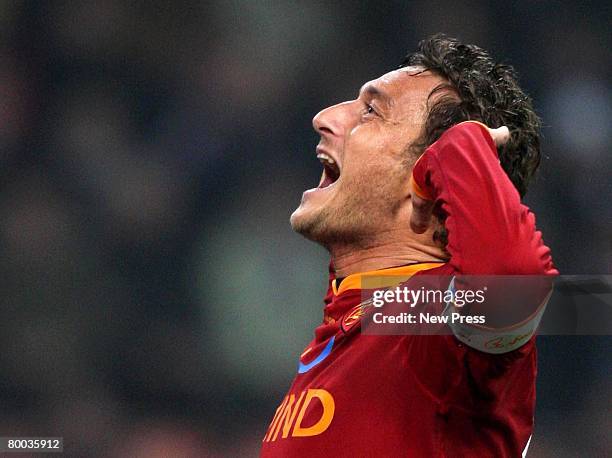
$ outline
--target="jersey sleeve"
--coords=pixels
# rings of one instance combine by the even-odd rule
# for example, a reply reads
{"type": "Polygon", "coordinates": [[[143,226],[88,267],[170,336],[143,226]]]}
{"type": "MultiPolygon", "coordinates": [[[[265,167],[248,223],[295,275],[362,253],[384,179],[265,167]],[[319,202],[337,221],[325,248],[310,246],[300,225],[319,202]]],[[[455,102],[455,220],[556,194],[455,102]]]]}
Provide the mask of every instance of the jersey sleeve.
{"type": "Polygon", "coordinates": [[[519,194],[500,164],[496,147],[488,130],[483,124],[469,121],[454,126],[444,133],[439,140],[429,147],[414,167],[412,178],[414,192],[423,198],[435,201],[446,215],[445,225],[448,232],[447,250],[450,255],[449,264],[455,274],[450,287],[459,290],[487,289],[485,301],[458,308],[453,302],[447,312],[484,318],[477,325],[459,320],[448,322],[455,337],[470,347],[486,353],[498,354],[511,352],[521,347],[531,340],[537,329],[552,290],[552,276],[558,274],[553,265],[550,250],[543,242],[541,233],[536,230],[534,214],[520,201],[519,194]]]}
{"type": "Polygon", "coordinates": [[[445,225],[448,232],[448,242],[447,249],[451,256],[450,263],[454,271],[462,274],[479,275],[552,275],[557,274],[552,262],[549,248],[544,245],[541,234],[535,227],[535,217],[526,206],[522,205],[517,191],[501,166],[495,145],[486,127],[479,122],[467,121],[452,127],[443,134],[440,139],[430,146],[415,165],[412,177],[414,190],[420,197],[440,203],[446,216],[445,225]]]}

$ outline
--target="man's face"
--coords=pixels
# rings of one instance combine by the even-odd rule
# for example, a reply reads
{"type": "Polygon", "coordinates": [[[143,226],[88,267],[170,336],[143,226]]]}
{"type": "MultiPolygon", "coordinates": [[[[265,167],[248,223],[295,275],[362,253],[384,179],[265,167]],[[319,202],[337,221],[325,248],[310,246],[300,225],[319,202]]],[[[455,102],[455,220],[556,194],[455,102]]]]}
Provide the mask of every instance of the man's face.
{"type": "Polygon", "coordinates": [[[316,150],[317,156],[324,166],[324,171],[318,187],[305,191],[300,205],[291,216],[291,224],[295,231],[329,248],[335,244],[354,244],[366,246],[386,231],[392,231],[400,224],[409,225],[408,221],[399,221],[408,202],[408,183],[414,159],[407,148],[420,137],[427,112],[427,99],[432,90],[443,81],[441,77],[420,68],[408,67],[393,71],[365,84],[361,89],[357,98],[325,109],[314,117],[313,126],[321,138],[316,150]]]}

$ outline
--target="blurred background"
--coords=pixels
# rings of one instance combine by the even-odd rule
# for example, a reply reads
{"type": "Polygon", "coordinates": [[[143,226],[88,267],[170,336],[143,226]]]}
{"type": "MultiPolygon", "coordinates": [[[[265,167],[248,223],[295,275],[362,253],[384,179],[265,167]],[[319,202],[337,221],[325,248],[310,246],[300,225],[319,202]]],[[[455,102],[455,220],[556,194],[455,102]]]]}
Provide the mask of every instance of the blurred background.
{"type": "MultiPolygon", "coordinates": [[[[612,117],[610,3],[603,1],[534,1],[289,2],[230,0],[212,2],[78,1],[37,2],[0,0],[0,405],[0,436],[64,436],[66,456],[101,457],[135,457],[256,456],[265,430],[296,372],[298,357],[321,319],[328,258],[323,250],[293,234],[287,221],[303,190],[317,184],[321,168],[313,153],[317,141],[310,120],[322,107],[355,97],[361,84],[396,67],[421,38],[439,31],[476,43],[516,67],[544,122],[544,164],[527,197],[562,274],[612,273],[612,158],[610,151],[612,117]]],[[[610,337],[554,337],[540,337],[537,415],[530,456],[605,456],[611,449],[610,337]]]]}

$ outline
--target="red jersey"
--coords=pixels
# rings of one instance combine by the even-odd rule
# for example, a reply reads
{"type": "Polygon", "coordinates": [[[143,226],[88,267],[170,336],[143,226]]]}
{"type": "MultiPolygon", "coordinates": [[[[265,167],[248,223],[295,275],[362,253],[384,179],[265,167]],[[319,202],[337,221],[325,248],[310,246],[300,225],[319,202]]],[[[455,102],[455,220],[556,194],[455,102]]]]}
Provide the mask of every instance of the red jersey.
{"type": "MultiPolygon", "coordinates": [[[[315,337],[300,357],[298,372],[287,394],[276,411],[263,439],[261,457],[460,457],[467,456],[490,457],[521,456],[531,435],[535,403],[536,358],[535,337],[503,354],[491,354],[472,347],[452,335],[420,336],[413,335],[377,336],[361,334],[356,308],[361,302],[361,280],[364,274],[347,276],[338,287],[332,277],[325,302],[323,323],[315,329],[315,337]]],[[[494,274],[501,275],[555,275],[549,251],[536,230],[534,216],[520,201],[519,195],[500,165],[495,146],[486,128],[478,123],[466,122],[450,129],[428,149],[414,167],[412,178],[418,193],[440,202],[447,216],[449,262],[410,265],[367,274],[418,275],[494,274]]]]}

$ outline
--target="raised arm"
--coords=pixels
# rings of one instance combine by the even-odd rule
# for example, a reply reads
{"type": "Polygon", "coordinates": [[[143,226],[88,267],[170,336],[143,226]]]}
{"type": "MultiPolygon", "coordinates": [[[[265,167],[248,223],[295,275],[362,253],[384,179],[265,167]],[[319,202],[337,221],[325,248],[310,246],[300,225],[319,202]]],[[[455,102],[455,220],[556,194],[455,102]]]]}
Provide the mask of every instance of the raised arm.
{"type": "Polygon", "coordinates": [[[414,167],[412,179],[414,208],[411,224],[415,231],[422,232],[427,228],[434,205],[440,203],[446,216],[445,225],[448,232],[448,242],[447,249],[451,256],[450,265],[458,272],[464,274],[515,275],[537,274],[552,275],[558,273],[553,266],[549,248],[543,244],[541,233],[536,230],[534,214],[521,203],[519,194],[501,166],[498,158],[495,140],[503,142],[508,129],[499,129],[492,131],[482,124],[474,121],[467,121],[452,127],[426,150],[414,167]]]}

